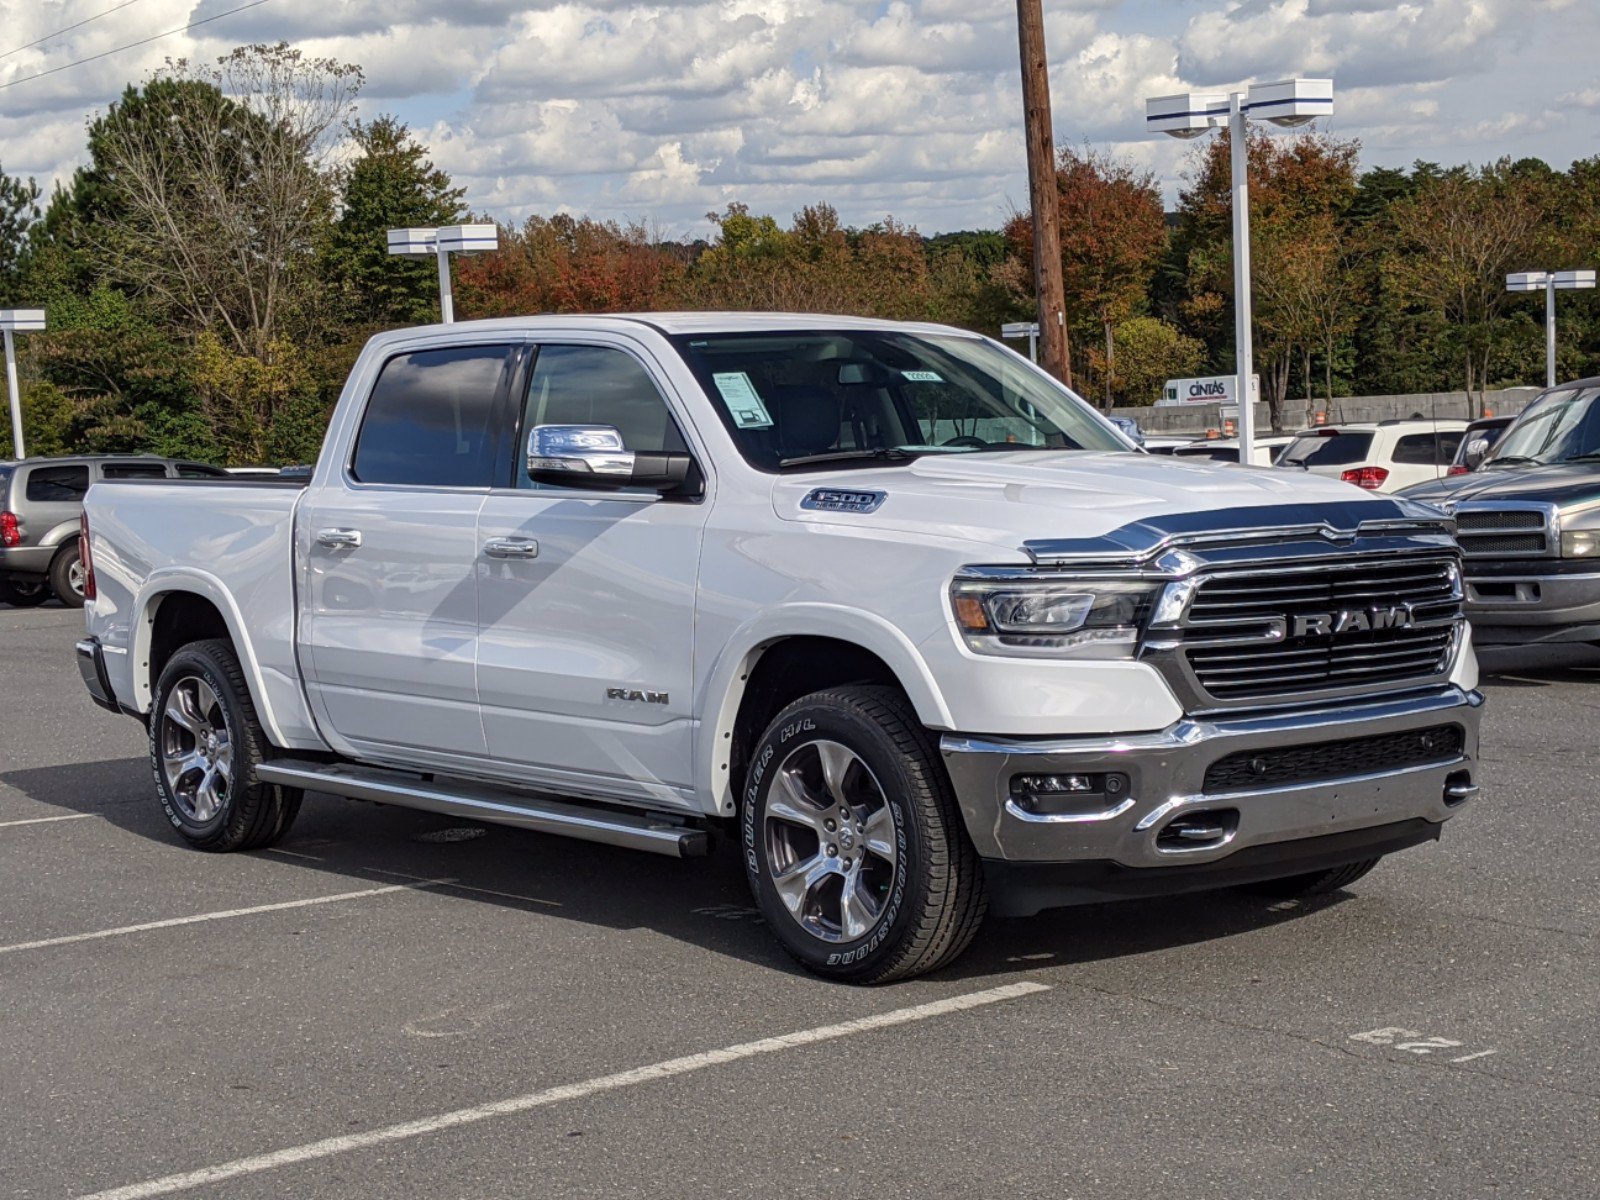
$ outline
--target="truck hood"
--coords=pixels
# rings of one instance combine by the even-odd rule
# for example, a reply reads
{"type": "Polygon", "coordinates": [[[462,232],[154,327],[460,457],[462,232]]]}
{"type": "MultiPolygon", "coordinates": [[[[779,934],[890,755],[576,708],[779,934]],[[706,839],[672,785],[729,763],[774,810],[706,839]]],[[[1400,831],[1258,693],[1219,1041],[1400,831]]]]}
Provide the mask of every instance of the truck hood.
{"type": "MultiPolygon", "coordinates": [[[[1241,509],[1300,508],[1294,519],[1306,521],[1310,512],[1332,511],[1330,506],[1370,506],[1373,519],[1396,515],[1413,506],[1305,472],[1181,460],[1140,454],[1031,451],[922,457],[904,465],[784,475],[775,482],[772,498],[777,516],[788,521],[893,530],[987,543],[1014,550],[1027,540],[1091,540],[1141,522],[1183,514],[1197,516],[1241,509]],[[879,493],[882,499],[869,512],[817,506],[809,497],[818,492],[879,493]]],[[[836,497],[823,497],[824,504],[837,504],[836,497]]]]}
{"type": "Polygon", "coordinates": [[[1582,504],[1600,500],[1600,464],[1591,462],[1562,465],[1538,466],[1477,471],[1423,484],[1406,490],[1404,494],[1407,498],[1430,502],[1498,499],[1554,503],[1559,505],[1582,504]]]}

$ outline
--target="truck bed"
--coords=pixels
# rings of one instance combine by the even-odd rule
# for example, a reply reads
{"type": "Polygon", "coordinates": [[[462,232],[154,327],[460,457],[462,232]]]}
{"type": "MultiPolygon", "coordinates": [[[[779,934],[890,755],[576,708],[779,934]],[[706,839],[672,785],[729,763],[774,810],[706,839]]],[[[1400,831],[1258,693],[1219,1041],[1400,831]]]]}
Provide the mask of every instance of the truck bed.
{"type": "Polygon", "coordinates": [[[321,748],[300,684],[294,649],[294,527],[304,481],[244,478],[236,480],[144,480],[95,483],[85,498],[98,596],[86,609],[88,631],[105,645],[108,675],[117,695],[144,711],[149,705],[149,681],[136,669],[149,628],[132,629],[130,615],[141,610],[145,598],[181,586],[211,600],[229,624],[259,703],[262,724],[279,745],[312,749],[321,748]]]}

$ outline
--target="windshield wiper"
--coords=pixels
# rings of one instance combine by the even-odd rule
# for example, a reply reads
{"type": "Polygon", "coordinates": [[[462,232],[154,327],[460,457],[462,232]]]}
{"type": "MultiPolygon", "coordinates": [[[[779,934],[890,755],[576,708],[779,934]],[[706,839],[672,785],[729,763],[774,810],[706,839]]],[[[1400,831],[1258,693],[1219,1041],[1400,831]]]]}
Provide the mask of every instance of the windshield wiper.
{"type": "Polygon", "coordinates": [[[1535,457],[1520,455],[1507,455],[1495,457],[1482,465],[1485,467],[1503,465],[1549,465],[1543,460],[1535,457]]]}
{"type": "Polygon", "coordinates": [[[909,461],[918,455],[901,449],[880,447],[826,452],[779,459],[778,465],[780,469],[803,465],[853,461],[887,461],[892,462],[909,461]]]}
{"type": "Polygon", "coordinates": [[[1558,463],[1567,463],[1600,460],[1600,450],[1597,450],[1569,456],[1563,459],[1555,460],[1558,463]]]}

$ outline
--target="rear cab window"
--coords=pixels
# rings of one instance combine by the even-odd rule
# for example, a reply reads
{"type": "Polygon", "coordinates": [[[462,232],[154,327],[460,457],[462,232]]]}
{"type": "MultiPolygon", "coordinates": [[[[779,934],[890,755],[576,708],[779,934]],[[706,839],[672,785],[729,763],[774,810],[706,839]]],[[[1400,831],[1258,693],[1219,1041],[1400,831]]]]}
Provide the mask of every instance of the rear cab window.
{"type": "Polygon", "coordinates": [[[35,466],[28,472],[25,488],[25,500],[36,503],[81,503],[89,487],[89,469],[86,465],[64,466],[35,466]]]}
{"type": "Polygon", "coordinates": [[[397,355],[385,362],[364,410],[349,475],[359,483],[429,487],[490,488],[497,482],[507,423],[502,417],[503,401],[514,348],[502,344],[431,348],[397,355]]]}
{"type": "Polygon", "coordinates": [[[1312,467],[1319,466],[1341,466],[1363,461],[1368,455],[1373,439],[1372,433],[1367,431],[1327,431],[1301,436],[1287,446],[1278,460],[1281,465],[1312,467]]]}
{"type": "Polygon", "coordinates": [[[104,463],[101,468],[101,478],[107,480],[167,479],[167,471],[165,463],[138,463],[104,463]]]}

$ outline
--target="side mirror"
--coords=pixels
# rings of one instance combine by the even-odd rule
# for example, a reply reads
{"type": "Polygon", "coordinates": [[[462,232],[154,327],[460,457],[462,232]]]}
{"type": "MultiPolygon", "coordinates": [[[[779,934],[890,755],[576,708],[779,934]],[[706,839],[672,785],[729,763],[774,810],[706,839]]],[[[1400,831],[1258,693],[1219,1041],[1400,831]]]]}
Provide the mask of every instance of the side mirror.
{"type": "Polygon", "coordinates": [[[1491,446],[1487,439],[1479,437],[1469,441],[1463,455],[1463,464],[1470,470],[1474,470],[1481,464],[1491,446]]]}
{"type": "Polygon", "coordinates": [[[613,427],[593,425],[540,425],[530,430],[526,462],[528,475],[533,481],[557,486],[598,490],[619,490],[632,487],[646,488],[665,493],[682,489],[690,476],[694,461],[688,454],[672,452],[635,452],[627,450],[620,432],[613,427]]]}

